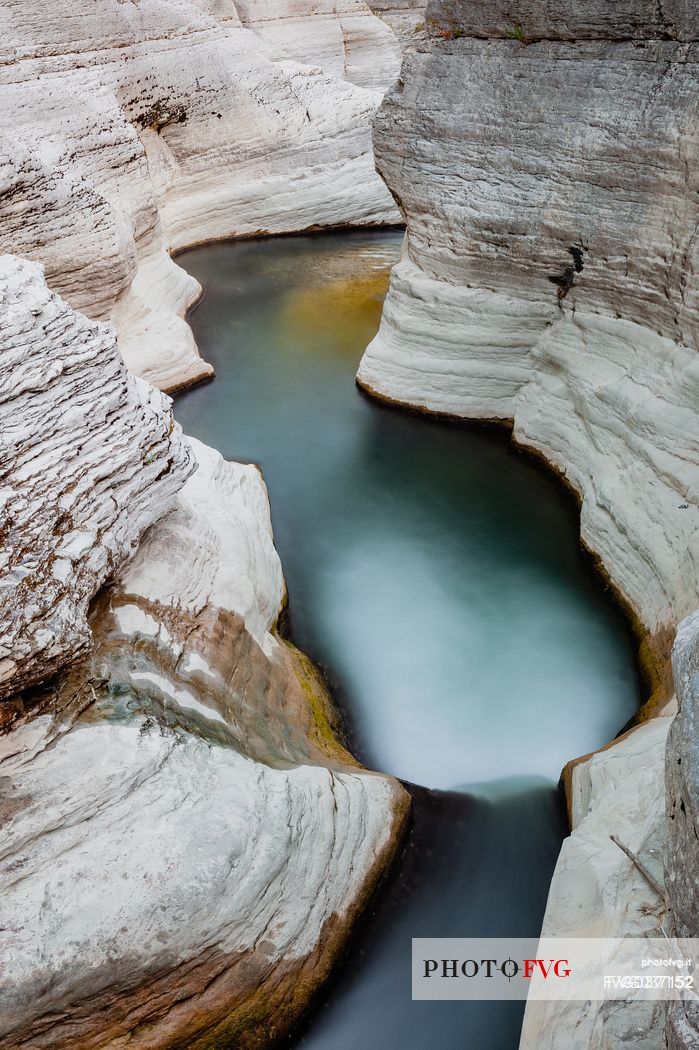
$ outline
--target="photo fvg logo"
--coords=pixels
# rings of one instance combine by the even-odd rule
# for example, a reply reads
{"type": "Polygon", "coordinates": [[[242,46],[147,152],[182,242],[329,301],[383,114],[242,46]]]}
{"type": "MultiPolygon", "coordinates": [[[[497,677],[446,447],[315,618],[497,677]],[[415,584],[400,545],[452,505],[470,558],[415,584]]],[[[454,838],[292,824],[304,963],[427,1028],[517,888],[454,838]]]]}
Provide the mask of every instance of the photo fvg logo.
{"type": "Polygon", "coordinates": [[[695,997],[694,974],[699,972],[699,939],[638,937],[628,938],[414,938],[412,944],[412,998],[416,1000],[556,1000],[599,1001],[634,997],[671,999],[695,997]]]}
{"type": "MultiPolygon", "coordinates": [[[[564,947],[543,945],[535,938],[457,938],[431,939],[413,939],[412,968],[413,999],[421,999],[524,1000],[534,986],[564,988],[574,979],[574,967],[564,947]]],[[[559,989],[553,995],[560,997],[559,989]]]]}
{"type": "Polygon", "coordinates": [[[495,958],[469,959],[422,959],[424,978],[437,977],[441,979],[454,978],[472,978],[483,977],[490,979],[502,976],[509,981],[518,976],[529,981],[536,975],[546,980],[550,978],[565,979],[571,977],[572,969],[567,959],[526,958],[517,960],[508,956],[503,962],[495,958]]]}

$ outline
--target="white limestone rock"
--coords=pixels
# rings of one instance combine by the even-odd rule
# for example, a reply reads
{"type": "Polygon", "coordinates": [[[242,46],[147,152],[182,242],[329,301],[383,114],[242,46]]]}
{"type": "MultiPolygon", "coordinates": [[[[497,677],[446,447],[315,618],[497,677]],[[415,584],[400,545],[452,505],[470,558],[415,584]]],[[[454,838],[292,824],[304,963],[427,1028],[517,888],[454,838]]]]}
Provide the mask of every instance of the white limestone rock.
{"type": "MultiPolygon", "coordinates": [[[[662,884],[665,839],[663,761],[671,717],[670,712],[628,732],[621,740],[576,766],[572,775],[572,834],[564,841],[551,884],[543,931],[543,937],[619,938],[633,936],[663,937],[670,931],[664,901],[654,892],[635,866],[609,837],[613,833],[642,860],[653,876],[662,884]]],[[[587,1050],[592,1047],[602,1050],[615,1050],[621,1045],[640,1050],[660,1050],[667,1002],[634,1000],[604,1002],[542,1001],[528,1003],[519,1047],[540,1050],[587,1050]]]]}
{"type": "Polygon", "coordinates": [[[237,9],[242,25],[254,31],[259,37],[302,64],[320,67],[326,75],[383,94],[397,76],[400,68],[400,56],[395,37],[389,26],[370,16],[375,7],[360,0],[317,0],[311,7],[306,0],[237,0],[237,9]]]}
{"type": "MultiPolygon", "coordinates": [[[[399,80],[384,100],[373,126],[377,163],[407,222],[403,257],[393,273],[380,330],[362,360],[357,381],[379,397],[436,413],[512,423],[514,440],[542,456],[561,473],[581,498],[581,540],[593,551],[646,634],[644,652],[657,677],[656,713],[669,698],[669,652],[677,623],[699,606],[699,359],[696,348],[699,325],[699,205],[697,197],[697,21],[685,2],[597,4],[526,2],[515,11],[498,0],[431,0],[426,11],[427,32],[405,58],[399,80]]],[[[555,871],[542,934],[631,934],[661,918],[645,887],[608,835],[614,833],[652,860],[658,873],[664,836],[663,753],[671,709],[572,769],[574,828],[555,871]]],[[[636,1004],[626,1011],[611,1003],[570,1003],[527,1008],[521,1048],[663,1047],[663,1016],[636,1004]]]]}
{"type": "Polygon", "coordinates": [[[169,399],[128,373],[119,355],[112,328],[79,315],[46,286],[40,266],[8,255],[0,258],[0,411],[3,420],[0,453],[0,530],[3,536],[0,618],[0,700],[51,675],[89,645],[88,604],[98,590],[134,552],[143,532],[173,505],[177,492],[192,469],[192,457],[173,419],[169,399]]]}
{"type": "Polygon", "coordinates": [[[514,440],[539,452],[562,473],[581,498],[581,535],[585,544],[599,555],[612,581],[631,604],[641,624],[657,638],[699,606],[699,357],[696,350],[662,337],[633,322],[576,310],[550,326],[532,350],[533,377],[521,387],[514,404],[514,440]]]}
{"type": "Polygon", "coordinates": [[[695,410],[699,401],[697,228],[699,213],[690,160],[699,149],[694,116],[699,74],[689,42],[697,28],[680,3],[663,13],[649,6],[632,19],[626,7],[612,11],[533,3],[520,10],[521,24],[533,42],[511,39],[513,29],[486,5],[433,1],[428,7],[428,36],[404,61],[399,82],[388,94],[376,118],[374,136],[378,167],[399,202],[407,223],[404,255],[393,274],[380,329],[360,365],[359,383],[383,398],[432,411],[470,418],[513,421],[515,441],[537,451],[562,472],[582,498],[582,534],[651,636],[651,645],[666,662],[674,625],[699,605],[699,434],[695,410]]]}
{"type": "Polygon", "coordinates": [[[348,928],[395,845],[406,810],[406,794],[394,780],[361,770],[332,738],[330,704],[310,664],[272,632],[284,586],[272,538],[265,488],[257,468],[222,461],[218,454],[194,442],[199,469],[184,487],[174,510],[152,529],[120,584],[103,593],[92,611],[95,651],[78,664],[32,718],[0,740],[0,776],[6,786],[0,844],[3,889],[0,922],[0,1046],[13,1048],[126,1046],[134,1049],[231,1045],[243,1048],[261,1045],[282,1034],[299,1015],[344,943],[348,928]]]}
{"type": "Polygon", "coordinates": [[[3,666],[7,694],[61,668],[61,677],[10,709],[16,725],[0,740],[3,894],[0,910],[0,1044],[4,1047],[202,1047],[229,1041],[242,1048],[273,1040],[299,1016],[342,948],[353,921],[396,846],[408,801],[397,782],[362,770],[338,742],[332,704],[311,664],[273,632],[285,587],[272,540],[265,489],[255,468],[226,464],[212,451],[196,445],[199,468],[168,513],[193,462],[162,396],[124,370],[110,329],[96,321],[112,320],[127,367],[163,389],[174,390],[213,373],[199,355],[184,317],[201,289],[170,257],[170,251],[214,238],[399,220],[393,200],[373,168],[370,119],[399,66],[398,41],[361,0],[329,4],[233,4],[207,0],[77,3],[68,9],[15,0],[0,10],[5,60],[0,63],[0,224],[3,247],[42,263],[51,287],[94,320],[86,322],[44,289],[38,330],[13,331],[4,394],[33,424],[2,458],[13,488],[23,482],[16,574],[9,593],[17,619],[5,639],[16,662],[3,666]],[[29,547],[36,560],[46,610],[22,591],[29,547]],[[17,381],[29,350],[43,356],[24,393],[17,381]],[[148,532],[128,570],[123,565],[144,529],[164,513],[166,518],[148,532]],[[62,365],[50,371],[60,329],[62,365]],[[46,452],[37,430],[52,427],[46,452]],[[64,542],[56,558],[54,528],[64,542]]]}
{"type": "Polygon", "coordinates": [[[175,606],[195,616],[210,605],[236,613],[243,617],[247,629],[259,646],[276,649],[269,632],[285,599],[285,586],[280,561],[273,543],[267,493],[258,467],[225,461],[218,452],[192,438],[187,438],[199,468],[179,493],[176,506],[142,541],[137,558],[121,578],[123,588],[166,606],[175,606]],[[191,536],[196,532],[197,545],[191,546],[191,536]]]}
{"type": "Polygon", "coordinates": [[[380,224],[400,217],[374,168],[370,137],[370,121],[383,92],[397,75],[400,47],[392,31],[359,0],[338,3],[224,4],[207,0],[142,0],[136,5],[107,0],[97,10],[91,0],[75,0],[69,15],[59,6],[16,0],[0,11],[6,61],[0,64],[0,103],[5,118],[0,143],[0,247],[42,262],[50,285],[92,318],[113,320],[128,367],[169,392],[213,373],[200,358],[184,316],[201,290],[168,256],[171,251],[211,239],[347,224],[380,224]]]}
{"type": "Polygon", "coordinates": [[[429,276],[405,253],[392,275],[379,332],[367,350],[357,375],[361,386],[383,398],[429,411],[474,419],[512,420],[514,441],[536,451],[557,468],[581,498],[581,533],[584,543],[600,557],[610,577],[667,658],[674,625],[699,605],[699,430],[696,413],[699,402],[699,357],[696,350],[629,320],[577,308],[563,311],[551,303],[479,287],[466,287],[429,276]]]}
{"type": "Polygon", "coordinates": [[[531,348],[559,313],[551,303],[526,303],[514,295],[458,285],[428,276],[410,257],[404,245],[402,260],[393,269],[379,331],[363,356],[358,373],[360,386],[384,399],[399,402],[431,412],[487,420],[511,420],[514,413],[514,397],[533,372],[529,355],[531,348]]]}

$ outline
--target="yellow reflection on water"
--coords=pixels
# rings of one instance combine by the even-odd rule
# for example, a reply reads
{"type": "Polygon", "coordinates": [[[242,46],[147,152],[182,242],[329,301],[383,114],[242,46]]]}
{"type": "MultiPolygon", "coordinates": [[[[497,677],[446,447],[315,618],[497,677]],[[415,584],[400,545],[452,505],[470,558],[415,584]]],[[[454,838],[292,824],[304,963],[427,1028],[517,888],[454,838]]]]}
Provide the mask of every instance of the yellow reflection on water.
{"type": "Polygon", "coordinates": [[[358,348],[364,348],[378,329],[384,300],[388,287],[391,264],[387,263],[369,274],[316,281],[312,285],[293,289],[288,292],[282,307],[280,327],[290,345],[304,345],[313,350],[326,350],[330,345],[335,353],[357,356],[358,348]]]}

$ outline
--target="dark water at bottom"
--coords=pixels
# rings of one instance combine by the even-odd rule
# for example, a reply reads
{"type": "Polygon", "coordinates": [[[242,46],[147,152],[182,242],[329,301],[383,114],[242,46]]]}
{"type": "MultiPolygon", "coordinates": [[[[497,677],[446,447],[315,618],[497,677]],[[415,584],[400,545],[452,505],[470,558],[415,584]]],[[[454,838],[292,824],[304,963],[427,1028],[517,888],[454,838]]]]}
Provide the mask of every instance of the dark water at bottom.
{"type": "Polygon", "coordinates": [[[516,1050],[525,1003],[411,1002],[411,937],[496,936],[537,936],[551,876],[565,828],[560,799],[549,783],[504,781],[481,796],[413,787],[413,824],[406,848],[391,878],[372,906],[342,973],[322,997],[320,1007],[290,1045],[321,1050],[350,1050],[355,1047],[423,1050],[516,1050]]]}
{"type": "Polygon", "coordinates": [[[364,763],[415,784],[412,829],[404,854],[368,917],[334,983],[327,988],[298,1045],[315,1050],[516,1050],[522,1010],[519,1004],[413,1003],[410,986],[410,940],[418,936],[534,936],[539,930],[550,878],[564,830],[555,784],[563,763],[610,740],[639,703],[633,640],[579,552],[577,512],[553,478],[509,449],[506,436],[390,410],[361,395],[353,382],[360,355],[378,326],[389,267],[397,257],[400,235],[384,232],[322,235],[216,245],[190,251],[179,260],[204,285],[205,297],[191,318],[198,345],[217,370],[215,381],[178,397],[175,413],[186,431],[233,458],[260,463],[269,489],[275,537],[290,591],[289,621],[293,640],[325,669],[345,712],[352,749],[364,763]]]}

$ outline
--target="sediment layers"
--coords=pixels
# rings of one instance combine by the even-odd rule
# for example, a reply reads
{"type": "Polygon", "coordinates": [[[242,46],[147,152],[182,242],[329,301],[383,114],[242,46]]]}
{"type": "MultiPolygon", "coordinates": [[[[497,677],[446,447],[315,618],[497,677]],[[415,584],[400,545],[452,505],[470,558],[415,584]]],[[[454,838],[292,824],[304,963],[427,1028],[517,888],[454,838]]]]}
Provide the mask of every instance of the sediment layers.
{"type": "Polygon", "coordinates": [[[0,259],[0,412],[3,418],[0,470],[2,557],[2,601],[0,621],[0,726],[22,710],[20,699],[6,707],[2,701],[54,673],[89,645],[88,604],[105,580],[115,575],[136,549],[142,533],[170,508],[193,466],[191,453],[173,419],[169,399],[125,369],[112,328],[74,313],[60,297],[48,290],[39,265],[3,255],[0,259]]]}
{"type": "MultiPolygon", "coordinates": [[[[654,692],[647,723],[568,772],[574,832],[564,845],[549,897],[544,934],[616,935],[658,930],[666,909],[608,835],[617,834],[659,874],[668,826],[672,840],[676,825],[664,819],[663,762],[667,732],[674,709],[668,659],[676,625],[699,607],[699,357],[696,352],[699,296],[699,205],[696,194],[698,65],[697,28],[686,5],[594,5],[527,3],[513,16],[501,4],[429,3],[426,36],[405,59],[400,77],[376,115],[374,137],[377,165],[400,206],[407,226],[403,257],[393,274],[380,330],[362,361],[357,381],[379,397],[429,411],[512,424],[514,440],[551,463],[581,499],[581,534],[643,634],[642,659],[654,692]]],[[[662,1007],[538,1003],[526,1013],[522,1047],[549,1047],[663,1046],[662,1007]]],[[[668,847],[667,879],[675,879],[683,849],[668,847]]],[[[699,769],[681,765],[682,777],[699,784],[699,769]]],[[[687,723],[695,700],[685,694],[682,717],[687,723]]],[[[670,770],[677,745],[674,731],[667,758],[670,770]]],[[[685,782],[682,798],[694,798],[685,782]]]]}
{"type": "Polygon", "coordinates": [[[135,5],[110,0],[96,11],[94,4],[80,0],[69,10],[28,0],[13,0],[0,15],[4,59],[0,59],[0,101],[5,118],[0,140],[0,249],[42,262],[50,286],[90,318],[114,321],[122,354],[131,370],[169,392],[212,374],[211,367],[201,360],[183,315],[201,290],[170,258],[170,251],[209,239],[325,226],[393,222],[400,218],[372,163],[370,118],[399,67],[399,46],[393,32],[359,0],[316,4],[224,5],[181,0],[174,4],[148,0],[135,5]]]}

